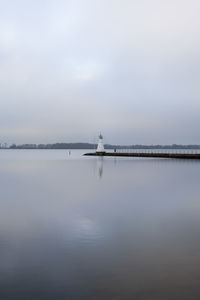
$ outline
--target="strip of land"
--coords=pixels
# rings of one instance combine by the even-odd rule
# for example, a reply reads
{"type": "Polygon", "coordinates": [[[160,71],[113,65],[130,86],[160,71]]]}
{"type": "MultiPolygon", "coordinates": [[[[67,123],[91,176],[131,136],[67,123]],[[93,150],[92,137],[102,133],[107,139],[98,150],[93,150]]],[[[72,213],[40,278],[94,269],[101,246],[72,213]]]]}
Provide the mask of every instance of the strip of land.
{"type": "MultiPolygon", "coordinates": [[[[64,143],[42,144],[24,144],[18,145],[14,144],[10,145],[1,142],[0,145],[0,149],[86,149],[90,149],[94,151],[97,147],[96,143],[79,142],[73,143],[64,143]]],[[[175,150],[182,149],[182,150],[186,149],[191,150],[193,149],[200,150],[200,145],[195,144],[185,145],[178,144],[166,145],[141,145],[137,144],[133,145],[118,145],[104,144],[104,148],[109,151],[113,150],[113,149],[125,151],[126,149],[130,151],[132,148],[132,153],[135,150],[139,149],[148,150],[152,149],[156,150],[160,149],[161,150],[169,149],[175,150]]]]}

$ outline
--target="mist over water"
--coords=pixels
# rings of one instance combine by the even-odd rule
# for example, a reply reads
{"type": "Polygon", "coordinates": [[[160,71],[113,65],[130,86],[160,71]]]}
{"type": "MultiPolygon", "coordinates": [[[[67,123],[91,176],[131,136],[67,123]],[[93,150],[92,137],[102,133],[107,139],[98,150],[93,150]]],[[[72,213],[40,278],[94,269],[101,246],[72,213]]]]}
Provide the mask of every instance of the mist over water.
{"type": "Polygon", "coordinates": [[[17,151],[1,150],[0,156],[0,299],[8,300],[15,299],[156,299],[199,299],[200,291],[200,203],[199,192],[200,162],[192,160],[155,159],[83,157],[84,151],[72,151],[70,156],[68,151],[58,150],[21,150],[17,151]]]}

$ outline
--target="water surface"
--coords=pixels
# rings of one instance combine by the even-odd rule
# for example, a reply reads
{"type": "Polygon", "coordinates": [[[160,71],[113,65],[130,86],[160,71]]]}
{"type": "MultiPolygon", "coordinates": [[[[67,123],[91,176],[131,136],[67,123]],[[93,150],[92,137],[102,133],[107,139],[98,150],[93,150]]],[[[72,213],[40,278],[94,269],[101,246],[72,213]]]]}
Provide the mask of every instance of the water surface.
{"type": "Polygon", "coordinates": [[[200,162],[191,160],[149,159],[142,158],[82,157],[83,151],[72,150],[71,155],[65,150],[0,150],[0,300],[21,299],[50,299],[81,299],[126,299],[199,299],[200,292],[200,162]]]}

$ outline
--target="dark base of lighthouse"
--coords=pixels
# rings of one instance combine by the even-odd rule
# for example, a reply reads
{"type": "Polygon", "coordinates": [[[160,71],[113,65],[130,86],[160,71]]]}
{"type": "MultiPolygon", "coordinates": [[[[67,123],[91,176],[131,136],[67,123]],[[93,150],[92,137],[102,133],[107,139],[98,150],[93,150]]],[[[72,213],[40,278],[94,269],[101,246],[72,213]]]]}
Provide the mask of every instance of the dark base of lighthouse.
{"type": "Polygon", "coordinates": [[[106,152],[105,151],[103,152],[96,152],[96,155],[103,156],[104,156],[106,152]]]}

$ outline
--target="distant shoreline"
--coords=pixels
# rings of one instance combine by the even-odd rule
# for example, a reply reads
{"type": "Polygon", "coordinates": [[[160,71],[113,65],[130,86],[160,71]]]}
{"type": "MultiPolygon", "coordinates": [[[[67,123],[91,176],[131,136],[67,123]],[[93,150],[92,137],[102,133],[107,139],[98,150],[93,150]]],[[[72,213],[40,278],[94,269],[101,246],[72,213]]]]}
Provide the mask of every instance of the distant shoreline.
{"type": "MultiPolygon", "coordinates": [[[[75,150],[75,149],[79,150],[83,149],[87,150],[92,150],[96,149],[97,145],[98,144],[86,143],[54,143],[52,144],[25,144],[19,145],[13,144],[10,146],[6,147],[1,146],[0,149],[9,149],[22,149],[41,150],[50,149],[54,150],[58,149],[62,150],[68,150],[72,149],[75,150]]],[[[105,144],[104,147],[106,150],[113,149],[200,149],[200,145],[195,145],[191,144],[187,145],[176,144],[168,145],[138,145],[140,144],[134,145],[115,145],[105,144]]]]}

